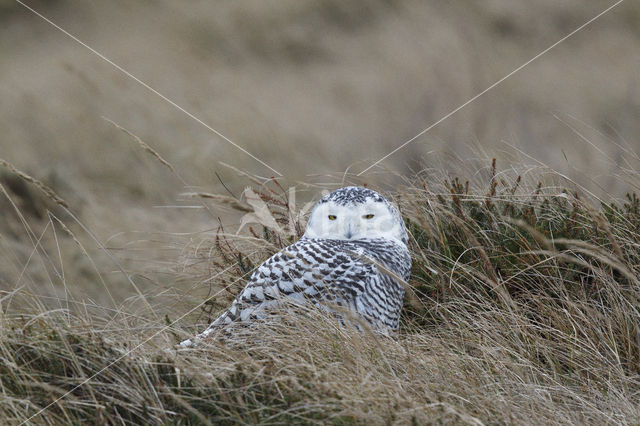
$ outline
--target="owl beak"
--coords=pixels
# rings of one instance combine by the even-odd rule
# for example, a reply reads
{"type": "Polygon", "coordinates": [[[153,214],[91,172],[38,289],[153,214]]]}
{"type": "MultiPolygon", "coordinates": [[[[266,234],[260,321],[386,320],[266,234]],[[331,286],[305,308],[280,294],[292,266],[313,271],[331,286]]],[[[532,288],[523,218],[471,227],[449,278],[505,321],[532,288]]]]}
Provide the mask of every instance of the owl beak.
{"type": "Polygon", "coordinates": [[[346,232],[345,236],[347,239],[351,239],[353,235],[352,228],[351,224],[349,224],[347,228],[347,232],[346,232]]]}

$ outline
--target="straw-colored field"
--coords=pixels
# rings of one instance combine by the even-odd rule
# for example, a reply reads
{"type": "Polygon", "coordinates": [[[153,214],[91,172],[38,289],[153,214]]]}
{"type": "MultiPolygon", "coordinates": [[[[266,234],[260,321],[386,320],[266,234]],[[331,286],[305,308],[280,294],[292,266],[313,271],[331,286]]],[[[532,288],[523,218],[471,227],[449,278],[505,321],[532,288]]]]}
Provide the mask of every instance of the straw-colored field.
{"type": "Polygon", "coordinates": [[[0,0],[0,411],[6,423],[217,423],[543,423],[639,424],[640,420],[640,206],[634,192],[640,187],[638,145],[640,130],[640,5],[627,0],[528,65],[384,161],[359,176],[360,172],[613,4],[601,0],[448,2],[394,1],[167,2],[39,0],[26,3],[113,62],[108,63],[16,2],[0,0]],[[258,325],[232,341],[215,341],[197,349],[176,351],[174,344],[200,330],[233,299],[254,267],[300,235],[306,204],[343,183],[366,184],[384,192],[399,205],[410,231],[414,267],[400,332],[393,340],[348,330],[314,311],[285,314],[281,324],[258,325]],[[245,214],[254,212],[243,196],[247,185],[259,194],[281,225],[279,233],[257,221],[236,232],[245,214]],[[165,100],[116,68],[114,63],[162,94],[165,100]],[[229,137],[227,142],[201,123],[229,137]]]}

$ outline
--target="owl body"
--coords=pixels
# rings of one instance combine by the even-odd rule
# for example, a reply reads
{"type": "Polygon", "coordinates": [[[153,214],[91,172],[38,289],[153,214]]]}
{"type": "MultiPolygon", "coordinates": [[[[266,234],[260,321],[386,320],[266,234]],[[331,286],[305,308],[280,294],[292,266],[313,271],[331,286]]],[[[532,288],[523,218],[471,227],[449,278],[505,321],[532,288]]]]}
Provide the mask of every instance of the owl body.
{"type": "Polygon", "coordinates": [[[331,312],[344,322],[344,311],[350,312],[366,321],[374,329],[385,334],[397,329],[404,295],[403,282],[409,279],[411,260],[407,244],[407,236],[403,221],[396,209],[377,192],[365,188],[347,187],[333,192],[319,201],[312,213],[304,236],[298,241],[272,256],[253,272],[246,286],[237,296],[228,310],[221,315],[202,333],[195,338],[183,342],[181,346],[191,346],[217,329],[226,327],[236,322],[245,322],[266,317],[269,311],[279,307],[283,301],[298,303],[311,303],[324,310],[331,312]]]}

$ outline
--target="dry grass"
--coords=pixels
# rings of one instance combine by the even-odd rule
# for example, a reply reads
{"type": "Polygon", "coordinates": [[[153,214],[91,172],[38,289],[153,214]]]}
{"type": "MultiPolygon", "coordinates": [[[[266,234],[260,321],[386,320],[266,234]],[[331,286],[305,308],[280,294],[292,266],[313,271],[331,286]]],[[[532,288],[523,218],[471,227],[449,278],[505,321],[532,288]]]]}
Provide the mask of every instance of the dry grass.
{"type": "Polygon", "coordinates": [[[262,2],[141,2],[35,1],[28,3],[287,176],[277,182],[245,156],[29,14],[12,0],[0,0],[0,51],[10,60],[0,61],[0,261],[0,413],[3,423],[204,423],[591,423],[640,424],[639,201],[633,193],[621,201],[609,195],[639,190],[637,73],[640,6],[628,1],[384,163],[401,171],[388,174],[378,167],[359,179],[355,174],[611,4],[600,0],[452,2],[337,0],[262,2]],[[414,267],[399,336],[390,340],[342,329],[315,311],[285,316],[279,324],[260,324],[231,341],[212,341],[198,349],[176,350],[173,344],[200,331],[228,304],[255,266],[302,234],[305,203],[343,183],[378,185],[397,201],[411,230],[414,267]],[[485,159],[495,156],[511,168],[502,171],[485,159]]]}
{"type": "MultiPolygon", "coordinates": [[[[274,324],[257,324],[230,338],[215,339],[196,349],[176,349],[174,343],[194,333],[193,317],[170,313],[163,322],[147,311],[145,315],[124,304],[115,311],[89,309],[48,309],[33,295],[21,290],[3,296],[0,378],[2,393],[0,409],[8,422],[17,423],[33,415],[36,423],[92,422],[110,423],[248,423],[275,424],[285,422],[324,423],[549,423],[636,424],[640,419],[640,381],[639,200],[631,194],[626,202],[597,204],[551,185],[538,184],[533,173],[526,179],[495,170],[495,165],[478,173],[477,184],[425,172],[394,194],[411,229],[414,266],[411,282],[413,297],[407,298],[401,331],[393,340],[342,328],[317,311],[290,313],[274,324]],[[7,301],[21,309],[7,307],[7,301]]],[[[211,316],[230,299],[254,266],[290,241],[288,210],[287,194],[275,182],[254,191],[270,208],[283,233],[253,224],[244,235],[200,234],[184,249],[182,279],[216,292],[204,305],[211,316]]],[[[195,328],[201,328],[210,318],[204,317],[195,328]]],[[[197,311],[202,299],[188,307],[197,311]]]]}
{"type": "MultiPolygon", "coordinates": [[[[194,0],[187,4],[154,4],[128,0],[92,4],[70,0],[38,1],[31,4],[60,25],[288,177],[292,181],[320,181],[349,167],[357,173],[612,4],[606,0],[523,1],[499,0],[465,4],[415,0],[393,1],[286,0],[267,6],[260,0],[216,3],[194,0]]],[[[0,63],[0,80],[4,82],[0,107],[0,156],[41,179],[54,172],[73,189],[58,192],[68,202],[70,193],[79,192],[91,202],[90,194],[124,200],[123,207],[168,199],[183,186],[168,173],[149,165],[126,136],[101,118],[106,117],[139,137],[178,170],[190,185],[203,185],[208,192],[224,192],[211,170],[221,173],[230,185],[243,183],[218,163],[222,161],[267,177],[273,173],[26,11],[14,1],[5,0],[7,10],[0,9],[0,47],[9,59],[0,63]]],[[[593,190],[626,190],[622,168],[638,168],[638,161],[627,156],[626,147],[634,148],[640,128],[636,65],[640,60],[636,46],[640,39],[640,6],[628,0],[607,15],[385,162],[405,174],[424,165],[447,169],[431,152],[472,156],[469,146],[480,147],[491,157],[518,156],[518,149],[576,179],[593,190]]],[[[388,183],[388,176],[367,175],[368,180],[388,183]]],[[[101,226],[113,216],[107,213],[92,225],[101,226]]],[[[523,155],[515,161],[531,162],[523,155]]]]}

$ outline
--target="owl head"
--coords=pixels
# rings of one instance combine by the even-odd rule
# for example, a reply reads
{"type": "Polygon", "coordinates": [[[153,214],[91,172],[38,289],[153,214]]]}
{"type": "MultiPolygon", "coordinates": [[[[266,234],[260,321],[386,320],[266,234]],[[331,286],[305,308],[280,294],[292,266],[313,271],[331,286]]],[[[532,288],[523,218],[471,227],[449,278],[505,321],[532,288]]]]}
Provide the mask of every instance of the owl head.
{"type": "Polygon", "coordinates": [[[408,237],[403,219],[398,211],[390,202],[377,192],[366,188],[351,186],[341,188],[325,196],[314,206],[308,222],[304,236],[306,238],[319,238],[352,240],[376,238],[384,238],[393,240],[404,245],[408,244],[408,237]]]}

